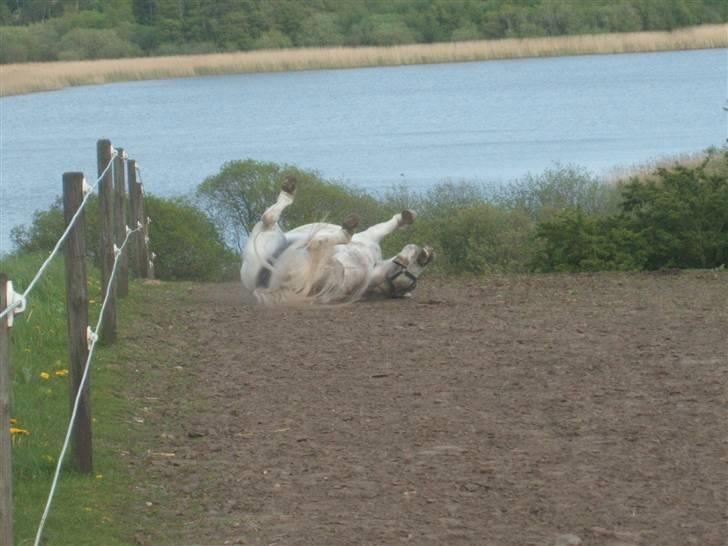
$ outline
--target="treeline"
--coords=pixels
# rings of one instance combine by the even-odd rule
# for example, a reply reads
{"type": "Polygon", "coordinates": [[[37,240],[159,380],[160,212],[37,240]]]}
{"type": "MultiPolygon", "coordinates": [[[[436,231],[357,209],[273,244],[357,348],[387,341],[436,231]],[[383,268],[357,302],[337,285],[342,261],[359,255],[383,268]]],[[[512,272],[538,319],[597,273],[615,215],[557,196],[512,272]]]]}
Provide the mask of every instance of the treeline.
{"type": "MultiPolygon", "coordinates": [[[[296,200],[280,221],[284,230],[324,219],[337,224],[350,212],[359,214],[365,227],[385,220],[407,207],[419,212],[415,224],[384,239],[383,254],[392,257],[407,243],[433,246],[437,257],[431,269],[447,274],[469,274],[566,271],[571,272],[612,270],[635,271],[680,268],[725,268],[728,264],[728,150],[712,150],[699,162],[675,165],[617,183],[607,184],[579,167],[557,166],[495,190],[477,184],[444,182],[425,193],[410,192],[404,185],[379,196],[321,177],[318,173],[290,166],[246,160],[226,163],[219,173],[206,179],[188,200],[151,198],[148,203],[154,221],[150,233],[150,246],[158,256],[155,266],[158,277],[169,279],[214,280],[236,278],[241,247],[266,208],[275,201],[283,178],[291,174],[299,180],[296,200]]],[[[13,229],[11,234],[19,253],[47,253],[64,228],[60,202],[47,211],[36,212],[32,225],[13,229]]],[[[97,237],[97,226],[91,222],[89,238],[97,237]]]]}
{"type": "Polygon", "coordinates": [[[574,34],[666,30],[695,25],[728,22],[728,3],[722,0],[491,0],[0,0],[0,63],[88,59],[215,52],[294,47],[389,45],[519,37],[557,36],[574,34]]]}

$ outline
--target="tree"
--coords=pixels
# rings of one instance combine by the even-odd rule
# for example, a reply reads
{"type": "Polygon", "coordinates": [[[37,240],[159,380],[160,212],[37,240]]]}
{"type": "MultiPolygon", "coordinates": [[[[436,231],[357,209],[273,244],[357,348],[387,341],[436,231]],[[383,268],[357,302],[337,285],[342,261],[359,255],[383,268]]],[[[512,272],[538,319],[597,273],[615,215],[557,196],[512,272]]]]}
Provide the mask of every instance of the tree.
{"type": "Polygon", "coordinates": [[[317,173],[303,170],[291,166],[248,160],[227,162],[218,174],[207,178],[197,189],[197,197],[202,206],[231,245],[241,251],[245,240],[266,209],[276,201],[281,183],[286,176],[293,176],[299,181],[295,204],[287,209],[280,223],[284,230],[307,223],[322,221],[340,223],[350,212],[355,212],[361,217],[363,226],[381,220],[381,209],[375,200],[364,192],[339,184],[323,180],[317,173]]]}

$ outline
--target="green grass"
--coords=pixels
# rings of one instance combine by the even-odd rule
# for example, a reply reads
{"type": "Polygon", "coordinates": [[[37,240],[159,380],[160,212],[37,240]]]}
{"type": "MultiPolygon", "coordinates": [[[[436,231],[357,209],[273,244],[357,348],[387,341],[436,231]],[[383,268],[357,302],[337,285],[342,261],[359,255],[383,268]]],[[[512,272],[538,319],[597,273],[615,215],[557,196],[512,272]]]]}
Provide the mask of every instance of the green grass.
{"type": "MultiPolygon", "coordinates": [[[[32,544],[43,510],[69,419],[69,378],[62,373],[68,366],[63,256],[58,256],[30,296],[26,312],[18,316],[10,333],[11,416],[18,421],[15,426],[29,431],[29,435],[15,435],[12,451],[15,544],[20,546],[32,544]],[[41,377],[43,371],[49,375],[48,380],[41,377]]],[[[116,348],[101,348],[96,351],[90,374],[92,404],[94,472],[90,475],[76,474],[68,463],[70,457],[68,452],[43,536],[45,544],[92,545],[132,544],[130,529],[134,529],[128,507],[134,494],[129,485],[129,469],[120,452],[127,443],[128,420],[133,411],[125,391],[124,367],[116,364],[116,348]]],[[[46,256],[24,255],[0,259],[0,271],[6,272],[18,292],[24,290],[46,256]]],[[[99,273],[89,266],[90,322],[95,326],[101,301],[99,273]]],[[[141,302],[132,295],[119,306],[120,326],[141,302]]]]}

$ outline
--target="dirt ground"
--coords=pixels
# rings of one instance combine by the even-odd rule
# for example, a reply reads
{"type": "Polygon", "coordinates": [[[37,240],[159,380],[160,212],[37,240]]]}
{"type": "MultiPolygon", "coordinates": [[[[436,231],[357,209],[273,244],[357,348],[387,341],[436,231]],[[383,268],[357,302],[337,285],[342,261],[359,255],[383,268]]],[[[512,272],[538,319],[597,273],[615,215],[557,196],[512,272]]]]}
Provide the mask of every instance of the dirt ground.
{"type": "Polygon", "coordinates": [[[238,284],[193,286],[181,298],[162,286],[145,317],[149,329],[125,335],[126,342],[152,346],[151,338],[163,331],[164,348],[141,352],[128,393],[138,399],[140,415],[131,420],[129,459],[136,475],[140,518],[135,538],[139,544],[364,545],[680,545],[728,545],[728,273],[692,272],[673,274],[515,276],[457,280],[425,276],[412,299],[368,302],[333,308],[264,309],[244,302],[238,284]]]}

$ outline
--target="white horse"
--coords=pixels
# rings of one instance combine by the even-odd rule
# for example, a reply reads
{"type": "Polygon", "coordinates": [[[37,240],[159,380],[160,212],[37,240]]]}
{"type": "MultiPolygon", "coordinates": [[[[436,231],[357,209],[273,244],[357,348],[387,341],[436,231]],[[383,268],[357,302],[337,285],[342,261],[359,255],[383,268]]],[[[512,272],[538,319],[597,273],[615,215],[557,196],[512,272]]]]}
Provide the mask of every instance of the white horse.
{"type": "Polygon", "coordinates": [[[307,224],[284,233],[278,224],[281,214],[294,200],[296,180],[289,176],[284,182],[276,202],[266,210],[248,238],[243,253],[241,279],[245,289],[254,295],[258,302],[267,304],[286,303],[338,303],[355,301],[366,296],[407,297],[414,290],[419,276],[433,258],[432,248],[409,244],[395,257],[383,261],[380,245],[381,239],[401,226],[412,224],[416,215],[413,210],[405,210],[385,222],[375,225],[360,233],[354,233],[360,220],[356,215],[350,215],[342,226],[326,223],[307,224]]]}

